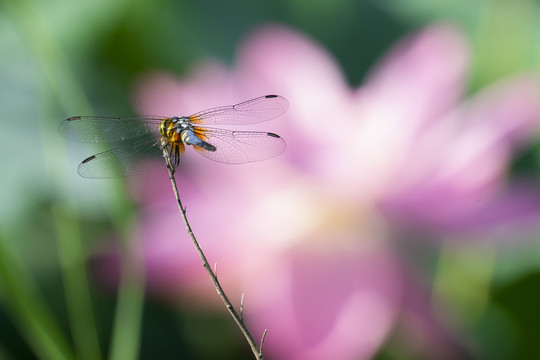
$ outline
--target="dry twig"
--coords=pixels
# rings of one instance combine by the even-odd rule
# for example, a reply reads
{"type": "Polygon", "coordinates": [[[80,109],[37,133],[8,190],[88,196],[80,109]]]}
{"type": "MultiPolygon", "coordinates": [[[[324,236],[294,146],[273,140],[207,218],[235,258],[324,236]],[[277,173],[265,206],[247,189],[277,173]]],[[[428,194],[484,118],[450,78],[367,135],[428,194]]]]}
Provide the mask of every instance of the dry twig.
{"type": "Polygon", "coordinates": [[[169,174],[169,176],[178,206],[188,233],[203,263],[203,265],[210,277],[218,294],[224,303],[226,307],[249,344],[256,359],[263,360],[262,347],[267,330],[265,330],[259,347],[258,347],[243,320],[243,299],[241,306],[241,313],[240,317],[229,300],[220,284],[215,271],[212,270],[199,244],[196,239],[188,221],[185,207],[183,207],[179,194],[174,174],[175,174],[175,169],[170,160],[168,151],[164,148],[163,152],[169,174]]]}

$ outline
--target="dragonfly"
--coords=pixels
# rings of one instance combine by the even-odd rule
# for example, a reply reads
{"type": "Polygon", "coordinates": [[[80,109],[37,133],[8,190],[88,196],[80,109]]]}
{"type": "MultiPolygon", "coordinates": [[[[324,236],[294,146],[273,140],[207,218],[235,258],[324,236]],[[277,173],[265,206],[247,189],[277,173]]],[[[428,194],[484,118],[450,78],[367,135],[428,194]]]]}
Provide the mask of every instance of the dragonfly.
{"type": "Polygon", "coordinates": [[[210,159],[221,163],[236,164],[265,160],[277,156],[285,151],[286,143],[280,136],[272,132],[250,131],[237,131],[206,125],[242,125],[255,124],[273,119],[283,114],[288,108],[288,100],[278,95],[266,95],[233,105],[213,108],[198,112],[190,116],[175,116],[171,117],[149,116],[117,117],[93,116],[76,116],[63,120],[59,126],[59,133],[66,138],[79,142],[92,143],[115,143],[112,149],[91,156],[83,160],[78,167],[78,175],[87,178],[108,178],[143,174],[155,165],[155,160],[159,157],[167,156],[174,171],[180,163],[180,159],[187,146],[192,146],[197,152],[210,159]]]}

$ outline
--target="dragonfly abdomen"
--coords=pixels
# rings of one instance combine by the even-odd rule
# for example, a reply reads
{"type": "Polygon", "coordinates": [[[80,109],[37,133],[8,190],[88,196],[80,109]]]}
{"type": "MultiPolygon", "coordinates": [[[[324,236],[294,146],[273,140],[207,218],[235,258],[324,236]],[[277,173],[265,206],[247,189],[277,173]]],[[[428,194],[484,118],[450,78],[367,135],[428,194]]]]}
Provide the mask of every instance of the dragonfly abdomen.
{"type": "Polygon", "coordinates": [[[197,146],[205,150],[214,152],[215,150],[216,152],[216,147],[199,138],[192,130],[188,129],[181,131],[181,138],[182,140],[185,144],[197,146]]]}

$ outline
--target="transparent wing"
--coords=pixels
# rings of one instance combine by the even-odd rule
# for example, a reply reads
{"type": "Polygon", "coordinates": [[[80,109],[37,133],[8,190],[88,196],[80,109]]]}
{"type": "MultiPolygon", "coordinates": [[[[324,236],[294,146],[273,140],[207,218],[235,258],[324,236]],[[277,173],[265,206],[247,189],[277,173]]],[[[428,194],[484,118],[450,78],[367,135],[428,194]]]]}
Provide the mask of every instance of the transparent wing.
{"type": "Polygon", "coordinates": [[[253,124],[273,119],[283,114],[288,108],[288,101],[283,97],[276,95],[268,95],[246,101],[235,105],[219,107],[202,111],[195,114],[189,117],[190,121],[195,124],[229,124],[234,125],[253,124]]]}
{"type": "Polygon", "coordinates": [[[151,168],[154,168],[161,160],[161,165],[165,166],[160,147],[152,136],[146,136],[134,142],[126,143],[119,147],[91,156],[83,161],[78,168],[79,175],[86,178],[110,178],[142,174],[146,172],[151,168]]]}
{"type": "Polygon", "coordinates": [[[195,127],[195,133],[203,140],[216,147],[214,152],[208,151],[196,146],[194,148],[204,156],[212,160],[224,163],[234,164],[238,164],[269,159],[282,153],[286,147],[285,141],[281,137],[276,134],[268,132],[242,131],[232,131],[228,130],[202,127],[195,127]]]}
{"type": "Polygon", "coordinates": [[[159,136],[159,125],[166,117],[160,117],[146,116],[121,118],[115,117],[89,116],[75,116],[62,121],[59,126],[58,130],[61,135],[69,139],[80,142],[117,142],[132,139],[149,134],[154,134],[155,137],[159,136]]]}

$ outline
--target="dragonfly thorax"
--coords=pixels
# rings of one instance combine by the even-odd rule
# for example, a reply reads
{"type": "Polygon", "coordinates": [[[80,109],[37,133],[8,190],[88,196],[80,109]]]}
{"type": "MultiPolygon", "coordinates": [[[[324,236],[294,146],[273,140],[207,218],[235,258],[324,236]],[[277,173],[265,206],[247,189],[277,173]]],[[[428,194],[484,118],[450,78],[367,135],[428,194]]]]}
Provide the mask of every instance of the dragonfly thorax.
{"type": "Polygon", "coordinates": [[[177,143],[182,142],[182,136],[185,131],[190,131],[191,133],[194,129],[193,126],[187,117],[171,117],[173,118],[168,118],[162,121],[159,128],[160,135],[164,137],[168,142],[173,143],[177,143]]]}
{"type": "Polygon", "coordinates": [[[172,119],[172,123],[176,125],[177,129],[177,132],[182,130],[185,129],[193,129],[193,127],[188,117],[173,117],[172,119]]]}

